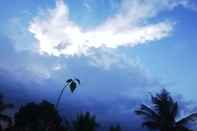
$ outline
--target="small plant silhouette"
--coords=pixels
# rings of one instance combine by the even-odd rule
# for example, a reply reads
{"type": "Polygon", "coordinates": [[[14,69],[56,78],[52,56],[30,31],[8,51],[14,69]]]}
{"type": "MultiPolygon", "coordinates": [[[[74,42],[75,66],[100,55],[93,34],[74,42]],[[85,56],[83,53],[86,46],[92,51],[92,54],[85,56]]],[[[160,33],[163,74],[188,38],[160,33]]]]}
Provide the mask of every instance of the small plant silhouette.
{"type": "Polygon", "coordinates": [[[80,80],[78,79],[68,79],[66,82],[66,84],[62,90],[61,91],[56,103],[56,108],[57,108],[60,102],[62,96],[64,92],[65,88],[67,88],[67,87],[71,89],[69,90],[73,93],[77,87],[77,84],[80,84],[80,80]]]}

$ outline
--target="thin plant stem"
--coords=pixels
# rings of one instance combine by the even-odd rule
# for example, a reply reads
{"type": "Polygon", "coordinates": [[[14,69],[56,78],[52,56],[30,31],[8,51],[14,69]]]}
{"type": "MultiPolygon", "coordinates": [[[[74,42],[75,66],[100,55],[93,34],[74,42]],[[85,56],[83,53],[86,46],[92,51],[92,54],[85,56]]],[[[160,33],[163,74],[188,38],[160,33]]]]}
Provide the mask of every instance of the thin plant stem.
{"type": "Polygon", "coordinates": [[[61,91],[60,95],[59,95],[55,106],[56,108],[57,109],[60,102],[62,96],[66,87],[68,87],[70,83],[67,83],[63,89],[61,91]]]}

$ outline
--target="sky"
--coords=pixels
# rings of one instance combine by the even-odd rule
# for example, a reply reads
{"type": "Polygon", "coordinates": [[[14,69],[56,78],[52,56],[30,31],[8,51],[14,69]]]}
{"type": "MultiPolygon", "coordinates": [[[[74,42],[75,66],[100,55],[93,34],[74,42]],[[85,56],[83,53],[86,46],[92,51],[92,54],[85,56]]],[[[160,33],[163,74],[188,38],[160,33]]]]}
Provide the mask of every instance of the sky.
{"type": "Polygon", "coordinates": [[[0,60],[0,90],[11,102],[23,104],[30,101],[38,101],[45,99],[55,102],[57,98],[58,94],[68,78],[80,78],[81,84],[73,95],[66,89],[61,102],[60,111],[68,117],[73,117],[76,112],[89,111],[96,114],[98,120],[102,123],[119,123],[123,125],[123,128],[138,129],[142,130],[140,124],[140,120],[134,115],[133,111],[142,103],[149,103],[150,98],[148,94],[158,92],[163,88],[167,89],[171,94],[181,105],[183,110],[181,115],[197,109],[197,97],[195,92],[197,92],[197,62],[196,58],[197,54],[197,41],[196,37],[197,31],[195,27],[197,24],[197,2],[193,0],[83,0],[2,0],[0,6],[1,11],[0,14],[0,60]]]}

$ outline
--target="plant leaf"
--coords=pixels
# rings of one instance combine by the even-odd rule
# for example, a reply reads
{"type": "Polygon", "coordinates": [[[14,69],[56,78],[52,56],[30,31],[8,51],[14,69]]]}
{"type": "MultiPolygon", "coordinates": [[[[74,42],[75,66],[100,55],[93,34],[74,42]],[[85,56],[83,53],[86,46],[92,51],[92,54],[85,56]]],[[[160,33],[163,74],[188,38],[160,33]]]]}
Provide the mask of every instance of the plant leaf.
{"type": "Polygon", "coordinates": [[[76,78],[75,80],[79,83],[77,84],[80,84],[80,80],[76,78]]]}
{"type": "Polygon", "coordinates": [[[65,82],[68,83],[69,83],[73,81],[72,79],[69,79],[65,82]]]}
{"type": "Polygon", "coordinates": [[[72,93],[74,92],[77,86],[77,85],[73,80],[70,84],[70,86],[69,86],[72,93]]]}

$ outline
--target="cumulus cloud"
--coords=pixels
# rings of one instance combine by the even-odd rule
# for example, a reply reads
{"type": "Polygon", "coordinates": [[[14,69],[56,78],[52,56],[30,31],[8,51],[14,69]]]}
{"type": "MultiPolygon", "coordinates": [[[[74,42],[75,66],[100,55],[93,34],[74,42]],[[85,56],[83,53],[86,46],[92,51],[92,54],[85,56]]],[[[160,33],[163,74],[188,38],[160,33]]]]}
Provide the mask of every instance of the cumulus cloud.
{"type": "Polygon", "coordinates": [[[75,23],[71,20],[69,14],[69,10],[67,6],[62,0],[56,1],[56,7],[53,9],[49,9],[45,11],[44,15],[36,16],[31,22],[29,26],[29,30],[34,36],[38,41],[39,47],[41,53],[46,53],[50,55],[58,56],[63,55],[67,56],[74,55],[89,55],[93,50],[91,49],[109,48],[130,47],[134,47],[138,45],[143,44],[149,43],[153,41],[159,40],[169,35],[173,28],[173,22],[167,21],[163,21],[156,23],[152,23],[146,24],[148,19],[152,18],[162,11],[172,9],[177,6],[185,4],[188,0],[162,0],[158,2],[157,0],[132,0],[134,1],[127,0],[123,0],[121,4],[120,8],[117,14],[108,18],[101,24],[93,28],[89,29],[85,29],[81,27],[75,23]]]}

